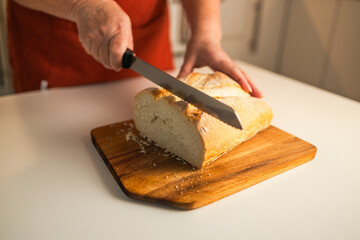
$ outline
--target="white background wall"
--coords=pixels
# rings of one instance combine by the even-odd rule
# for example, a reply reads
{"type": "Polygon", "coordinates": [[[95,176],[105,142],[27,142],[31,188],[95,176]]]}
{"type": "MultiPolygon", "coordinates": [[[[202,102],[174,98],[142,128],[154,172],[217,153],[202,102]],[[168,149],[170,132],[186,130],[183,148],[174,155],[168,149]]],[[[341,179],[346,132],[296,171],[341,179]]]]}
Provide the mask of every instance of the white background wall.
{"type": "MultiPolygon", "coordinates": [[[[316,86],[348,97],[360,101],[360,0],[223,0],[221,6],[221,16],[223,32],[222,46],[232,58],[242,60],[316,86]]],[[[168,0],[171,13],[171,36],[176,67],[181,66],[189,32],[180,0],[168,0]]],[[[10,72],[8,63],[5,32],[5,6],[6,0],[0,0],[0,79],[0,95],[11,93],[11,87],[10,72]]]]}
{"type": "MultiPolygon", "coordinates": [[[[279,41],[281,36],[282,20],[284,13],[286,0],[223,0],[221,6],[221,16],[223,36],[222,44],[225,50],[233,59],[241,59],[246,61],[271,70],[275,69],[277,54],[279,47],[279,41]]],[[[181,1],[177,0],[170,0],[171,22],[171,34],[174,52],[176,57],[176,65],[180,66],[182,61],[182,57],[185,51],[186,40],[189,34],[187,28],[187,24],[184,24],[185,14],[181,6],[181,1]]]]}
{"type": "Polygon", "coordinates": [[[284,42],[282,58],[279,65],[278,72],[296,79],[339,94],[360,101],[360,0],[292,0],[289,9],[289,17],[286,21],[288,25],[284,37],[284,42]]]}

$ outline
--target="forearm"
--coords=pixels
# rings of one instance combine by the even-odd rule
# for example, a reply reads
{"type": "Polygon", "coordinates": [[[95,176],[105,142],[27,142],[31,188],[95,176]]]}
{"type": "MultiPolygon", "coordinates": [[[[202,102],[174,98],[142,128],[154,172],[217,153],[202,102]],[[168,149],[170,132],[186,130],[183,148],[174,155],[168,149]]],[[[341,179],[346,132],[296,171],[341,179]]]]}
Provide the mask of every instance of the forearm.
{"type": "Polygon", "coordinates": [[[220,42],[222,34],[221,31],[220,8],[220,0],[182,0],[183,7],[184,7],[191,30],[191,37],[196,39],[197,38],[210,38],[213,40],[220,42]]]}
{"type": "Polygon", "coordinates": [[[19,3],[18,4],[28,8],[46,13],[54,16],[72,21],[74,21],[74,10],[85,2],[88,0],[12,0],[17,3],[19,3]]]}

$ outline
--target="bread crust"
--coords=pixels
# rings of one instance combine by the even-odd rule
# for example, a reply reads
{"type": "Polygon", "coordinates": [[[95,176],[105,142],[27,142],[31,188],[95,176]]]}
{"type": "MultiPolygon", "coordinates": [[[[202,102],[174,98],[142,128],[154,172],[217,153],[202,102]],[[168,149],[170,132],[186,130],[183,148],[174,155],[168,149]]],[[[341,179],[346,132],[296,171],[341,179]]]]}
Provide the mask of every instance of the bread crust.
{"type": "Polygon", "coordinates": [[[138,94],[151,94],[156,102],[160,99],[165,100],[172,106],[184,114],[184,117],[192,123],[201,137],[204,148],[203,159],[199,160],[200,164],[195,167],[202,167],[210,163],[229,151],[241,143],[251,138],[258,132],[263,130],[269,126],[273,115],[271,108],[264,100],[253,97],[241,89],[240,85],[223,73],[217,72],[211,74],[193,73],[181,80],[189,85],[193,86],[211,96],[234,108],[240,118],[243,130],[236,129],[211,116],[163,89],[152,88],[144,90],[138,94]]]}

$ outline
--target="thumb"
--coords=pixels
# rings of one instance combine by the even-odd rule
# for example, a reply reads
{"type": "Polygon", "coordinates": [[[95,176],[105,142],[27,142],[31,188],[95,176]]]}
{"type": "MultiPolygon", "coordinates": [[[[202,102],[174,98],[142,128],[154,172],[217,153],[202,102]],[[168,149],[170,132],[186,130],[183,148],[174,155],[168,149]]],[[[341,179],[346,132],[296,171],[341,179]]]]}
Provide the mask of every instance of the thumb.
{"type": "Polygon", "coordinates": [[[189,59],[185,59],[183,64],[177,77],[178,78],[182,78],[188,75],[193,71],[195,60],[191,58],[189,59]]]}

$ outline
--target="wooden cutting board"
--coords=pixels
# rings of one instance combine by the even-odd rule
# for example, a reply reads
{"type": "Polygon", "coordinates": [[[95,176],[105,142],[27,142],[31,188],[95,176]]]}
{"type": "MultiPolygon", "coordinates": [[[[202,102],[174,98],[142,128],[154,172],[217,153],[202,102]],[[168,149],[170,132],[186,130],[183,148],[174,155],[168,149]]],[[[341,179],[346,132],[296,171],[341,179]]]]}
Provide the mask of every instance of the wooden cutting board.
{"type": "Polygon", "coordinates": [[[177,157],[172,155],[139,135],[138,131],[134,128],[133,120],[127,121],[97,128],[91,131],[92,140],[114,178],[126,194],[131,198],[164,204],[183,209],[195,209],[213,202],[251,186],[313,159],[316,152],[316,147],[292,135],[272,126],[261,132],[251,139],[243,143],[211,164],[199,171],[177,157]]]}

